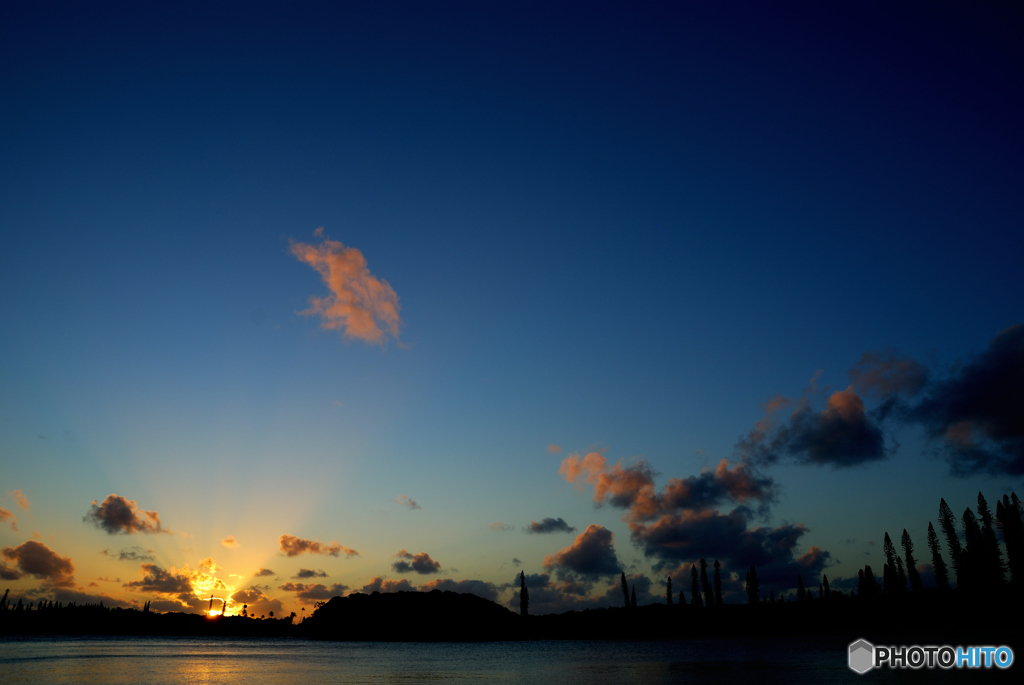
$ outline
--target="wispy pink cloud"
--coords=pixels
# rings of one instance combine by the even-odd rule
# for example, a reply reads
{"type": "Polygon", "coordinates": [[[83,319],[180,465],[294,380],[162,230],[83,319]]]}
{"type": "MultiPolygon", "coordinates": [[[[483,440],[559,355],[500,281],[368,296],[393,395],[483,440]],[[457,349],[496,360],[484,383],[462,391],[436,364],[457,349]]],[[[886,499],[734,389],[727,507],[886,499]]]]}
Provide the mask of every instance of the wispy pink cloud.
{"type": "Polygon", "coordinates": [[[360,556],[360,552],[346,546],[341,545],[337,542],[326,544],[318,541],[299,538],[295,536],[284,534],[279,537],[280,550],[285,556],[294,557],[305,553],[334,556],[344,555],[350,557],[360,556]]]}
{"type": "MultiPolygon", "coordinates": [[[[358,249],[345,246],[340,242],[324,238],[320,244],[292,242],[290,248],[293,255],[300,261],[309,265],[319,273],[330,291],[328,296],[310,298],[310,307],[300,313],[308,316],[319,315],[322,328],[341,330],[345,336],[374,344],[383,344],[389,334],[397,340],[401,322],[399,314],[400,308],[397,295],[388,282],[378,278],[369,271],[365,257],[358,249]]],[[[323,232],[321,227],[315,235],[322,238],[323,232]]]]}

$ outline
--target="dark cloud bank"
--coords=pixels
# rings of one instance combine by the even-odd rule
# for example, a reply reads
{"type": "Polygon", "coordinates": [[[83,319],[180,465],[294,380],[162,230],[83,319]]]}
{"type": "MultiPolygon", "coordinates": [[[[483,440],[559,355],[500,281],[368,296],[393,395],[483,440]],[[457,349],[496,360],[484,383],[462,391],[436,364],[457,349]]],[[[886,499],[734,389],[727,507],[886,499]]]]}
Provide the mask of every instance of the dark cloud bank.
{"type": "Polygon", "coordinates": [[[1018,324],[1005,329],[993,338],[986,350],[954,366],[943,379],[922,364],[889,351],[865,353],[850,372],[851,384],[847,389],[830,393],[821,412],[813,410],[814,384],[799,400],[777,397],[767,403],[765,417],[737,444],[737,452],[750,464],[770,465],[786,459],[803,464],[827,465],[841,469],[887,458],[891,452],[883,433],[883,425],[921,425],[939,454],[947,461],[951,474],[961,476],[977,473],[1018,476],[1024,473],[1024,326],[1018,324]],[[878,402],[874,410],[867,411],[864,398],[878,402]]]}

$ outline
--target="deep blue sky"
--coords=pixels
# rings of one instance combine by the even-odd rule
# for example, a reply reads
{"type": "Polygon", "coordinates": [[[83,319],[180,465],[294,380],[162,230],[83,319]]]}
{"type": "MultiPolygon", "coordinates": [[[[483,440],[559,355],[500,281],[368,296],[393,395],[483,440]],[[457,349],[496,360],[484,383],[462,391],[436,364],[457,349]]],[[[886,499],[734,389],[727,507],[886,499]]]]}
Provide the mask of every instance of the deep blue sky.
{"type": "MultiPolygon", "coordinates": [[[[453,578],[508,583],[513,555],[528,573],[557,572],[544,558],[573,543],[573,537],[525,536],[518,528],[542,517],[563,517],[581,533],[590,523],[608,527],[622,565],[649,576],[660,561],[633,544],[621,509],[593,508],[590,490],[577,491],[557,473],[567,453],[604,450],[609,462],[646,457],[659,487],[730,459],[774,395],[797,398],[820,368],[813,410],[850,384],[847,372],[864,352],[890,348],[931,368],[933,380],[953,376],[1003,330],[1023,321],[1024,49],[1019,18],[985,7],[835,3],[580,3],[305,3],[300,6],[4,3],[0,7],[0,457],[4,486],[29,496],[18,530],[0,531],[0,544],[16,546],[37,530],[60,555],[74,557],[80,591],[92,576],[135,578],[136,568],[97,558],[96,550],[124,543],[80,522],[91,501],[117,492],[196,540],[156,536],[160,567],[191,568],[209,554],[239,578],[275,562],[279,534],[336,540],[364,553],[351,561],[326,558],[332,581],[357,589],[389,569],[396,551],[430,552],[453,578]],[[381,347],[342,336],[297,313],[327,290],[317,274],[290,254],[290,240],[314,244],[316,228],[365,256],[370,272],[392,286],[401,303],[401,334],[381,347]],[[406,511],[390,499],[404,493],[424,507],[406,511]],[[229,533],[244,544],[226,552],[217,542],[229,533]],[[517,528],[501,534],[485,527],[494,521],[517,528]]],[[[924,420],[885,425],[886,457],[849,465],[766,464],[780,492],[762,525],[806,524],[796,557],[814,545],[831,552],[830,578],[854,575],[886,530],[910,529],[920,547],[942,496],[959,512],[984,488],[990,499],[1021,483],[1019,474],[953,475],[924,420]]]]}

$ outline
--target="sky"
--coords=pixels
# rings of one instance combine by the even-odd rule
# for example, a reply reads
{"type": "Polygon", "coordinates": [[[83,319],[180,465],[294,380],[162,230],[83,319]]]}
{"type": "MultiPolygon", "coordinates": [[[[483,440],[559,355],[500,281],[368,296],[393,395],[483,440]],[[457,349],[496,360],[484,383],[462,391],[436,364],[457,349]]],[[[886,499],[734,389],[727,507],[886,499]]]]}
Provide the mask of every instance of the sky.
{"type": "Polygon", "coordinates": [[[956,512],[1021,488],[1024,471],[1024,268],[1024,131],[1024,31],[1019,17],[983,3],[581,3],[482,2],[282,3],[4,3],[0,10],[0,575],[12,596],[198,612],[226,601],[228,613],[303,614],[335,594],[410,589],[472,591],[517,609],[520,572],[529,583],[533,614],[618,604],[622,572],[643,602],[661,601],[668,576],[689,595],[688,570],[703,557],[721,562],[728,601],[742,601],[742,576],[755,564],[763,591],[792,592],[799,574],[813,588],[823,573],[842,590],[866,563],[881,572],[883,535],[910,532],[921,563],[930,561],[924,537],[943,497],[956,512]]]}

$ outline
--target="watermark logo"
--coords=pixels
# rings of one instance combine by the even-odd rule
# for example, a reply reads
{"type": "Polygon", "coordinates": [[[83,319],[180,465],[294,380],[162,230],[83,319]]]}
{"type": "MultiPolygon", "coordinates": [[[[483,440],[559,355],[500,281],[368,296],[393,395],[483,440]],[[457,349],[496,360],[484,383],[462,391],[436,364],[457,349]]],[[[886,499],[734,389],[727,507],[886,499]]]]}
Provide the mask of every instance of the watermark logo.
{"type": "Polygon", "coordinates": [[[874,646],[861,638],[849,646],[849,667],[859,674],[863,674],[874,667],[874,646]]]}
{"type": "Polygon", "coordinates": [[[1014,658],[1013,650],[1006,646],[956,646],[875,646],[863,639],[859,639],[848,646],[848,664],[850,669],[861,675],[875,668],[905,669],[934,668],[994,668],[1005,669],[1012,665],[1014,658]]]}

